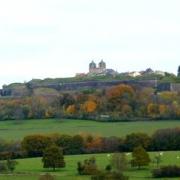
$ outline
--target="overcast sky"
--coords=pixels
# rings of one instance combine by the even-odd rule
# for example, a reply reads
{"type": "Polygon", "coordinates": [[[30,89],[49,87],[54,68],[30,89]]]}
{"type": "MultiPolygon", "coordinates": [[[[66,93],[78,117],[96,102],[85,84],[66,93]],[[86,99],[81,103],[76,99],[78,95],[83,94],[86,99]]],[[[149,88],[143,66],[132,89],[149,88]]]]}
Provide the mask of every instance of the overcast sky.
{"type": "Polygon", "coordinates": [[[73,76],[78,72],[87,72],[89,63],[92,59],[97,62],[103,59],[106,61],[108,68],[112,68],[120,72],[142,70],[150,67],[157,70],[161,70],[176,73],[178,65],[180,65],[180,0],[0,0],[0,85],[15,82],[19,82],[28,81],[33,78],[60,77],[73,76]]]}

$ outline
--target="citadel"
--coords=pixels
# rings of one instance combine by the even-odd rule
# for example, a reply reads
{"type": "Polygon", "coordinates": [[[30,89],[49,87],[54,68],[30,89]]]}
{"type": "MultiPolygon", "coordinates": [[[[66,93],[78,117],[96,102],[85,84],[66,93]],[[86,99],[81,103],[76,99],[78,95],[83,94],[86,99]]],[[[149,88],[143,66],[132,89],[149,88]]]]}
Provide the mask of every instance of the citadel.
{"type": "MultiPolygon", "coordinates": [[[[127,84],[139,88],[153,88],[157,90],[157,92],[166,91],[180,92],[180,83],[168,82],[162,82],[152,78],[148,80],[144,79],[143,81],[143,77],[158,75],[162,77],[165,76],[165,72],[161,71],[154,71],[149,68],[144,71],[138,71],[119,73],[112,69],[107,68],[106,64],[102,59],[97,65],[93,60],[89,64],[89,71],[86,73],[80,73],[76,74],[76,77],[67,79],[59,78],[52,79],[48,78],[43,80],[39,79],[34,79],[26,83],[16,83],[8,85],[3,86],[0,90],[0,96],[9,97],[19,97],[32,95],[35,91],[45,89],[54,90],[58,92],[76,91],[80,91],[90,89],[104,89],[113,86],[121,84],[127,84]],[[134,79],[135,76],[138,79],[134,79]],[[100,77],[105,76],[102,78],[100,77]],[[108,77],[108,79],[105,78],[108,77]]],[[[180,75],[180,66],[178,72],[178,78],[180,75]]]]}

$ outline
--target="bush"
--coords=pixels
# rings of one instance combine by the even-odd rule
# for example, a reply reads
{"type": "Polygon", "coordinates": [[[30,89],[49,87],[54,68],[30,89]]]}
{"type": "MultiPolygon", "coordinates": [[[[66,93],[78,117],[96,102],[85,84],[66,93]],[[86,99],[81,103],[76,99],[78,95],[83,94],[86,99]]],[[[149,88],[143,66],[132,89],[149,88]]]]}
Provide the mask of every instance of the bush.
{"type": "Polygon", "coordinates": [[[92,157],[89,159],[84,160],[84,163],[78,162],[77,165],[77,170],[80,176],[81,175],[95,175],[99,173],[96,163],[96,159],[93,157],[92,157]]]}
{"type": "Polygon", "coordinates": [[[13,172],[14,171],[17,164],[17,161],[9,159],[7,159],[7,169],[11,172],[13,172]]]}
{"type": "Polygon", "coordinates": [[[102,172],[97,175],[91,177],[91,180],[128,180],[129,178],[128,177],[123,175],[122,173],[116,172],[102,172]]]}
{"type": "Polygon", "coordinates": [[[152,171],[153,177],[157,178],[168,177],[180,177],[180,167],[176,166],[165,166],[158,169],[155,169],[152,171]]]}
{"type": "Polygon", "coordinates": [[[4,162],[0,162],[0,172],[6,172],[7,170],[7,164],[4,162]]]}
{"type": "Polygon", "coordinates": [[[122,172],[126,170],[127,168],[128,162],[125,154],[123,153],[116,153],[112,154],[110,162],[111,162],[111,165],[116,172],[122,172]]]}
{"type": "Polygon", "coordinates": [[[162,129],[158,130],[153,134],[152,139],[151,145],[151,149],[155,151],[164,150],[162,151],[169,150],[179,150],[180,148],[180,128],[174,128],[170,129],[162,129]]]}

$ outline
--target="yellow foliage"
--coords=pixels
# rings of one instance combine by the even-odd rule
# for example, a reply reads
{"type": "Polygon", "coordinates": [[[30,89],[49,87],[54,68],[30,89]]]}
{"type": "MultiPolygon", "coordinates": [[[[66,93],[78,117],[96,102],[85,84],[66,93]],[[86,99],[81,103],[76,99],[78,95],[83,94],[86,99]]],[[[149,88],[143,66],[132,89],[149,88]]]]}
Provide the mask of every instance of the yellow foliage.
{"type": "Polygon", "coordinates": [[[67,113],[70,114],[74,114],[76,110],[76,109],[75,105],[69,105],[66,110],[67,113]]]}
{"type": "Polygon", "coordinates": [[[96,102],[89,100],[85,102],[83,106],[83,110],[89,113],[91,113],[95,111],[97,107],[97,106],[96,102]]]}
{"type": "Polygon", "coordinates": [[[150,116],[156,116],[159,112],[159,108],[157,104],[150,103],[147,108],[147,111],[150,116]]]}
{"type": "Polygon", "coordinates": [[[163,104],[159,105],[159,111],[160,115],[164,115],[168,113],[168,106],[163,104]]]}

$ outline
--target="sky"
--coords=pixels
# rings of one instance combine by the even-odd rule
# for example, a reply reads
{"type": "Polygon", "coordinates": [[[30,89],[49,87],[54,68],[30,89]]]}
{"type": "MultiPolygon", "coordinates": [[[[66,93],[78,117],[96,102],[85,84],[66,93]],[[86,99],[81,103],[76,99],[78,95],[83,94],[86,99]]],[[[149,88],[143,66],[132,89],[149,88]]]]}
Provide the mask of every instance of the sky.
{"type": "Polygon", "coordinates": [[[88,65],[91,60],[98,62],[102,59],[107,63],[107,67],[114,69],[120,72],[145,70],[150,67],[155,70],[161,70],[176,73],[177,69],[180,64],[180,0],[153,0],[149,1],[145,0],[30,0],[0,0],[0,86],[14,82],[22,82],[40,78],[55,77],[66,77],[73,76],[77,73],[88,72],[88,65]]]}

